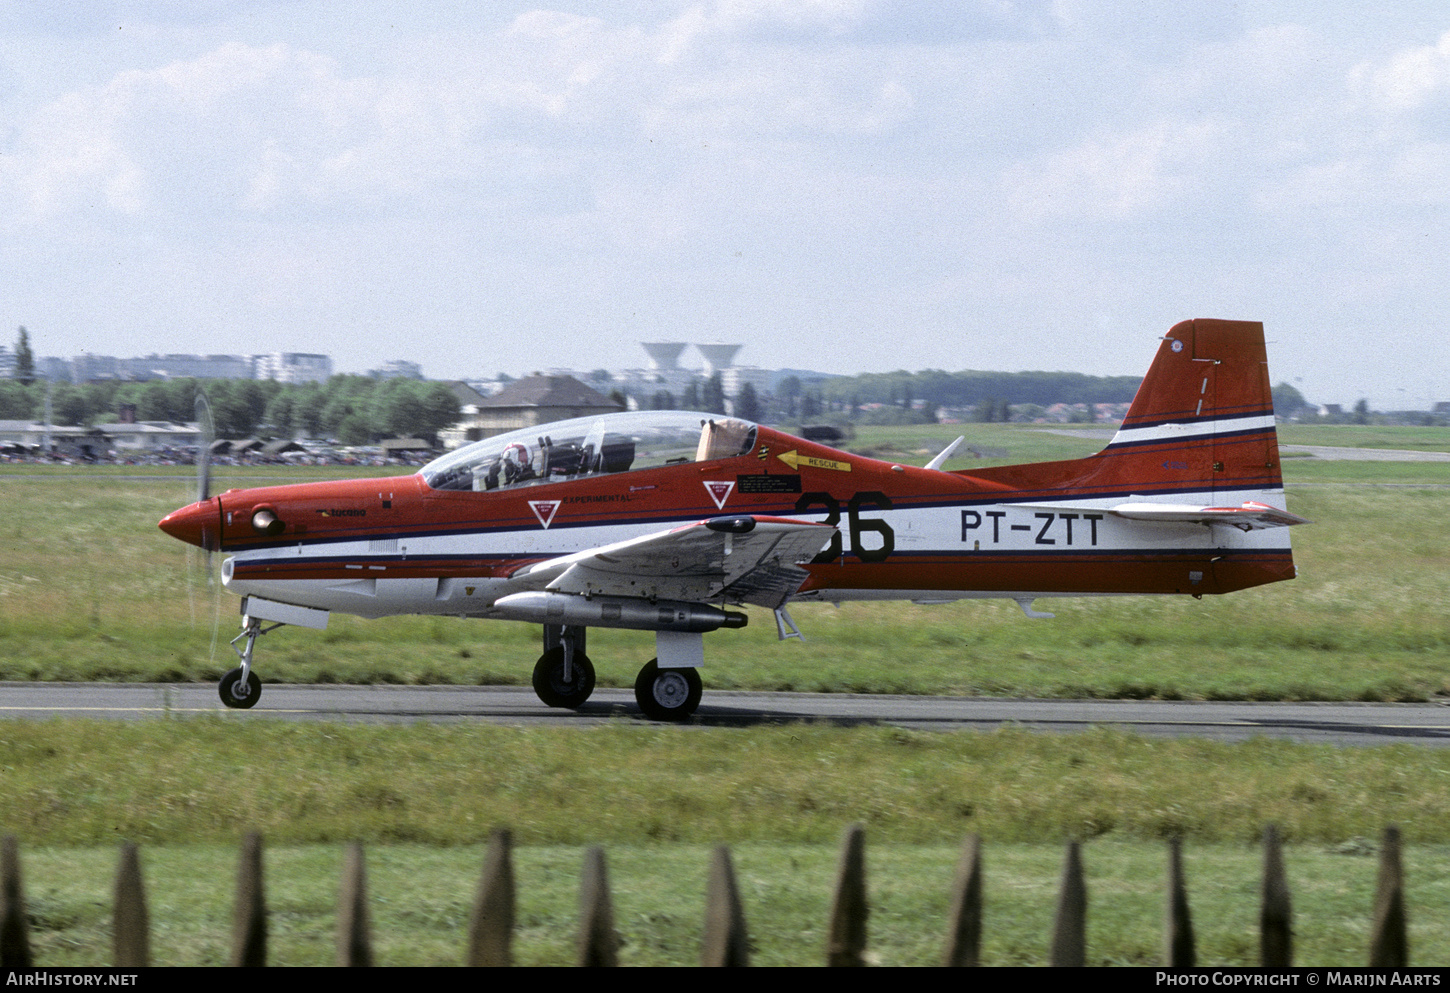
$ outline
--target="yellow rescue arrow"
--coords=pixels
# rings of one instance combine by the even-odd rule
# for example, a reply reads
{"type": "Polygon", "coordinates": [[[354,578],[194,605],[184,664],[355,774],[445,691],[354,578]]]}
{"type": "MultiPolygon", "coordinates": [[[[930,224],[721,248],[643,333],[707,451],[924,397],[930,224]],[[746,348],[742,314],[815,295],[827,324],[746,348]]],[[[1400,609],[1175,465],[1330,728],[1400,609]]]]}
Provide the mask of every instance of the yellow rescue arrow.
{"type": "Polygon", "coordinates": [[[785,453],[779,454],[777,457],[793,469],[797,469],[802,465],[813,468],[847,472],[851,471],[851,463],[824,459],[808,456],[801,456],[796,449],[785,453]]]}

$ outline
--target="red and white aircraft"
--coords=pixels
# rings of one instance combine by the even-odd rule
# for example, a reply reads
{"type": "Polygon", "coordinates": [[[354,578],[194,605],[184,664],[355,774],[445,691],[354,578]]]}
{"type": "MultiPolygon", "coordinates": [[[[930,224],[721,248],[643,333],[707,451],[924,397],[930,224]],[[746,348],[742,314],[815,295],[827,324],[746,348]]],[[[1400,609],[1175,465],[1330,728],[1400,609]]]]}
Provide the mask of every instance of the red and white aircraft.
{"type": "Polygon", "coordinates": [[[594,626],[656,631],[657,657],[642,668],[635,686],[639,706],[651,719],[687,719],[700,702],[704,631],[745,626],[748,615],[727,608],[747,603],[773,609],[781,639],[799,635],[786,610],[788,602],[901,599],[927,603],[989,597],[1014,599],[1030,617],[1034,600],[1043,596],[1223,593],[1295,576],[1287,526],[1306,522],[1286,511],[1261,323],[1197,320],[1178,324],[1167,333],[1119,431],[1103,451],[1085,459],[954,471],[939,469],[950,449],[922,468],[860,457],[741,420],[684,412],[636,412],[549,423],[480,441],[434,461],[412,476],[232,490],[177,510],[159,522],[162,530],[188,543],[232,554],[223,563],[224,584],[242,597],[241,665],[221,680],[220,695],[228,707],[253,707],[262,689],[251,664],[257,636],[283,624],[322,628],[333,611],[367,617],[425,613],[543,624],[543,652],[534,669],[534,690],[550,706],[578,708],[596,683],[584,636],[594,626]]]}

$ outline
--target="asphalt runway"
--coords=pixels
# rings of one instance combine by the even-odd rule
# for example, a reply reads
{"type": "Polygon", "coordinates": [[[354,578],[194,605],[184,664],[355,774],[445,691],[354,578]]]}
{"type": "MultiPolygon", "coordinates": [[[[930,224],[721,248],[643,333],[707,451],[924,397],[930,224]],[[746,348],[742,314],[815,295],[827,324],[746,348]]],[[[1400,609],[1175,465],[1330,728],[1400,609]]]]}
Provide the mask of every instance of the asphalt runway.
{"type": "MultiPolygon", "coordinates": [[[[709,686],[689,729],[739,728],[807,721],[841,726],[884,725],[936,731],[991,730],[1008,724],[1046,732],[1074,732],[1106,726],[1144,734],[1235,741],[1261,736],[1335,745],[1450,745],[1450,706],[1433,704],[1304,703],[1037,700],[756,692],[711,690],[709,686]]],[[[231,720],[276,720],[387,723],[472,721],[523,726],[590,727],[613,721],[645,725],[629,689],[600,689],[579,712],[546,708],[527,687],[290,685],[268,684],[256,709],[228,712],[211,684],[0,683],[0,719],[175,719],[209,717],[231,720]]]]}

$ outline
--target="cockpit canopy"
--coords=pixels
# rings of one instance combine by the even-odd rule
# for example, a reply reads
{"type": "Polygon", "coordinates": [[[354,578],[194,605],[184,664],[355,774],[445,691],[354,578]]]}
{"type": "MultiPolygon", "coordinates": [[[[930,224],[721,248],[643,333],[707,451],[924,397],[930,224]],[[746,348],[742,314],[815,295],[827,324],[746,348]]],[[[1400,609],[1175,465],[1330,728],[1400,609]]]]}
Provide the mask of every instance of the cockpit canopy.
{"type": "Polygon", "coordinates": [[[644,411],[586,417],[537,425],[478,441],[429,463],[418,472],[430,489],[478,491],[554,482],[596,474],[623,472],[677,463],[696,462],[731,457],[749,452],[756,441],[757,425],[743,420],[694,412],[666,411],[644,411]]]}

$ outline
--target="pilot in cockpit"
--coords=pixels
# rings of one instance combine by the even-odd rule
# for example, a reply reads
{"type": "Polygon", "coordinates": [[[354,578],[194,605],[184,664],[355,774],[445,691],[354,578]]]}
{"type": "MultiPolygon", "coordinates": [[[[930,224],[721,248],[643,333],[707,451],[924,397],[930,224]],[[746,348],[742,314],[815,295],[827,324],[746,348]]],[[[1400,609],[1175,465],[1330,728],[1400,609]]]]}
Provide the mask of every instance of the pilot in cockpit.
{"type": "Polygon", "coordinates": [[[497,489],[500,484],[509,485],[532,478],[534,474],[528,450],[523,444],[517,443],[508,446],[500,456],[492,461],[486,471],[483,481],[483,488],[489,490],[497,489]]]}
{"type": "Polygon", "coordinates": [[[504,452],[502,460],[503,482],[507,485],[527,480],[535,475],[527,447],[521,443],[509,444],[504,452]]]}

